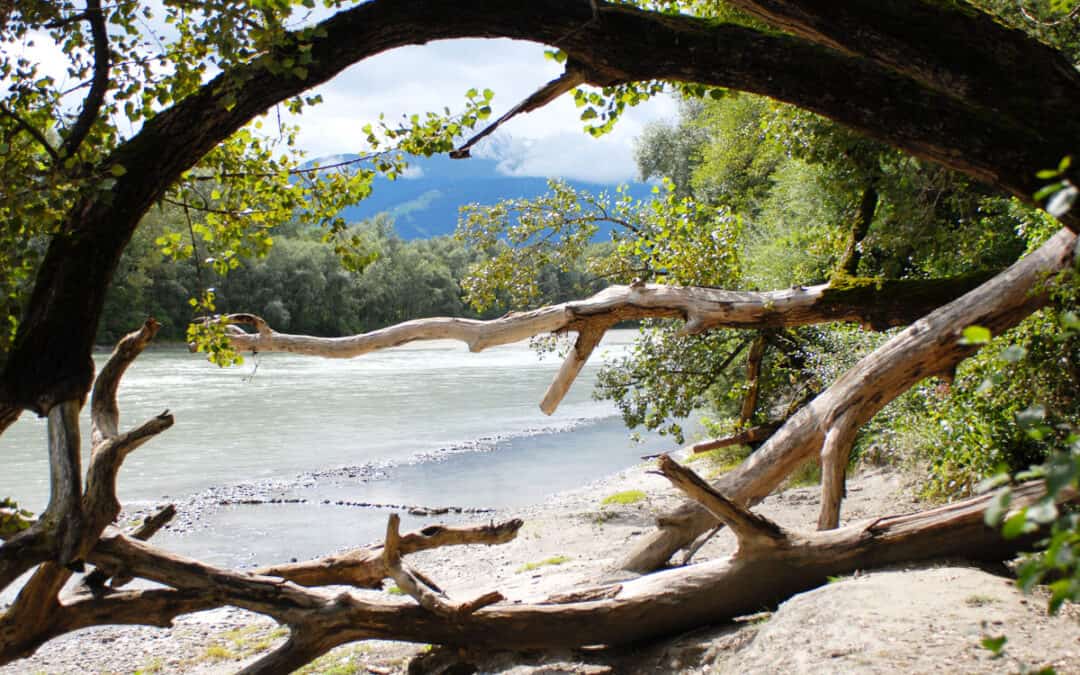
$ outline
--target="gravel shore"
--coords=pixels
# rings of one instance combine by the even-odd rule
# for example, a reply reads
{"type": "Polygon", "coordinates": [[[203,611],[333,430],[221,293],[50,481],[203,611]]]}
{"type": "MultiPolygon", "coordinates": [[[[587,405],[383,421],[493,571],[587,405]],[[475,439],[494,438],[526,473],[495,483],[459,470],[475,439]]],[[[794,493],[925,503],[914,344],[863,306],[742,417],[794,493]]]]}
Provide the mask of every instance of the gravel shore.
{"type": "MultiPolygon", "coordinates": [[[[1059,674],[1080,674],[1080,614],[1071,605],[1057,617],[1046,617],[1044,599],[1022,596],[1007,579],[965,565],[936,565],[859,574],[794,597],[775,611],[631,649],[532,654],[469,654],[466,660],[486,672],[527,673],[687,672],[776,673],[937,673],[941,672],[1004,673],[1053,665],[1059,674]],[[996,657],[980,645],[983,636],[1008,636],[1003,656],[996,657]]],[[[531,601],[617,576],[617,562],[634,541],[650,529],[656,516],[681,501],[664,479],[648,472],[645,463],[531,507],[492,514],[489,519],[522,518],[526,523],[515,540],[505,545],[444,548],[409,556],[412,565],[437,580],[452,598],[462,600],[496,588],[512,601],[531,601]]],[[[0,668],[0,673],[234,673],[282,640],[285,632],[268,619],[236,609],[220,609],[178,619],[174,628],[106,627],[85,630],[50,642],[32,657],[0,668]]],[[[463,656],[419,645],[372,641],[344,646],[323,657],[304,672],[367,673],[422,672],[440,672],[463,656]]],[[[902,474],[879,469],[859,473],[851,479],[844,507],[844,522],[917,509],[902,474]]],[[[755,509],[789,528],[810,529],[817,520],[818,487],[788,489],[767,499],[755,509]]],[[[734,539],[722,531],[695,555],[702,560],[730,554],[734,539]]]]}

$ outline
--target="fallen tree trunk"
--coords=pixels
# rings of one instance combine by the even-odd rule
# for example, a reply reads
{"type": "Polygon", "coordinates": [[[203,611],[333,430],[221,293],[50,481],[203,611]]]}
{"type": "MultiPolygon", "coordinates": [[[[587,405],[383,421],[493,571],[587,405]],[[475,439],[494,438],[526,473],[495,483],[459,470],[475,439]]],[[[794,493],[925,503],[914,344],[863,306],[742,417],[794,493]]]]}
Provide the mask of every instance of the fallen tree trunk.
{"type": "MultiPolygon", "coordinates": [[[[461,543],[499,544],[515,537],[522,521],[469,528],[434,527],[401,536],[396,515],[390,518],[385,545],[311,561],[238,572],[160,550],[139,538],[149,538],[173,515],[165,508],[129,536],[106,527],[120,511],[114,488],[124,456],[172,424],[165,413],[130,431],[119,432],[116,387],[123,370],[152,337],[157,325],[152,322],[124,339],[95,385],[92,412],[94,448],[78,507],[83,522],[73,548],[68,550],[63,530],[41,522],[34,547],[8,545],[25,539],[16,535],[0,546],[0,562],[20,552],[18,563],[38,568],[0,619],[0,665],[28,655],[50,639],[85,627],[107,624],[144,624],[167,627],[179,615],[229,605],[265,614],[290,628],[287,642],[245,670],[251,673],[276,673],[294,670],[338,645],[364,639],[389,639],[475,648],[515,649],[624,644],[673,634],[759,610],[826,581],[829,576],[896,563],[947,557],[998,560],[1008,557],[1028,542],[1006,541],[983,523],[983,512],[994,496],[984,496],[919,514],[884,518],[834,530],[806,534],[789,531],[751,512],[666,456],[661,458],[660,470],[715,519],[727,523],[739,541],[732,557],[655,573],[629,581],[564,593],[537,604],[508,604],[496,589],[464,601],[449,598],[431,578],[405,564],[405,555],[422,549],[461,543]],[[410,597],[377,599],[322,586],[376,588],[389,577],[410,597]],[[76,593],[62,596],[60,591],[82,560],[96,566],[76,593]],[[134,576],[163,586],[127,591],[119,587],[134,576]]],[[[1014,488],[1012,505],[1017,509],[1045,495],[1044,485],[1034,483],[1014,488]]],[[[74,488],[58,476],[60,494],[68,495],[74,488]]],[[[54,467],[60,476],[71,476],[69,467],[54,467]]],[[[70,435],[63,445],[67,449],[76,439],[70,435]]]]}
{"type": "MultiPolygon", "coordinates": [[[[981,286],[919,320],[867,356],[793,416],[741,465],[720,478],[713,484],[736,503],[747,504],[766,496],[801,463],[820,453],[823,465],[821,529],[837,526],[846,466],[856,430],[887,404],[925,378],[953,371],[958,363],[978,349],[960,340],[963,329],[971,325],[985,326],[996,336],[1012,327],[1046,303],[1049,292],[1045,286],[1053,275],[1067,268],[1075,258],[1076,234],[1063,229],[1039,248],[981,286]]],[[[635,547],[623,562],[624,569],[642,572],[661,567],[673,554],[716,525],[716,519],[695,503],[688,503],[658,519],[658,528],[635,547]]]]}
{"type": "MultiPolygon", "coordinates": [[[[439,606],[428,590],[424,600],[370,600],[352,594],[300,587],[279,577],[225,570],[154,549],[150,545],[119,534],[105,535],[91,556],[92,560],[164,584],[169,588],[117,592],[101,596],[85,594],[67,600],[42,630],[39,643],[63,633],[101,623],[168,625],[175,616],[227,604],[266,614],[290,626],[291,640],[244,672],[271,673],[295,669],[340,644],[367,639],[391,639],[475,648],[516,649],[628,644],[730,619],[774,605],[796,593],[821,585],[831,576],[898,563],[948,557],[998,561],[1014,554],[1025,542],[1004,540],[982,520],[992,494],[921,513],[881,518],[825,532],[796,534],[725,499],[689,470],[664,457],[660,468],[673,483],[730,525],[740,544],[732,557],[651,574],[631,581],[599,587],[540,604],[494,604],[495,593],[484,594],[473,603],[439,606]]],[[[1042,484],[1031,483],[1014,490],[1014,507],[1030,504],[1046,493],[1042,484]]],[[[12,660],[17,646],[0,640],[0,663],[12,660]]],[[[22,655],[34,647],[23,644],[22,655]]]]}
{"type": "Polygon", "coordinates": [[[723,327],[757,329],[847,321],[877,330],[908,324],[937,307],[956,298],[986,280],[986,273],[949,279],[927,280],[850,280],[840,289],[826,284],[767,292],[737,291],[698,287],[681,287],[650,284],[612,286],[587,299],[507,315],[490,321],[442,317],[414,320],[359,335],[329,338],[275,332],[262,318],[249,314],[229,314],[231,344],[239,351],[294,353],[329,358],[350,358],[420,340],[450,339],[462,341],[474,352],[549,332],[577,332],[580,337],[544,397],[540,408],[547,414],[552,414],[605,331],[620,322],[650,318],[676,318],[686,320],[685,334],[723,327]],[[247,333],[234,324],[253,326],[257,332],[247,333]]]}

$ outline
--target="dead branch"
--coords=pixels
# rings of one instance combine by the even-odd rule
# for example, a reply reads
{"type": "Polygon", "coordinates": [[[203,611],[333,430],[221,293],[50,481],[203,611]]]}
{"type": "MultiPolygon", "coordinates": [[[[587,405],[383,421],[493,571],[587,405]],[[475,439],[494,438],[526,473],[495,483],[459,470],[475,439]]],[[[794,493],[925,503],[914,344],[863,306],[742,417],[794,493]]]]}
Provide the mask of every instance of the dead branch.
{"type": "Polygon", "coordinates": [[[694,453],[701,453],[729,446],[748,444],[762,441],[767,439],[778,429],[782,426],[782,422],[776,421],[755,426],[740,432],[721,438],[703,441],[693,444],[689,449],[694,453]]]}
{"type": "Polygon", "coordinates": [[[541,411],[549,415],[553,414],[599,342],[609,326],[587,326],[581,330],[572,349],[548,389],[540,404],[541,411]]]}
{"type": "Polygon", "coordinates": [[[543,410],[550,415],[588,357],[592,340],[620,321],[650,318],[685,319],[684,333],[696,333],[719,327],[756,329],[849,320],[876,329],[906,324],[974,286],[972,278],[951,280],[894,280],[849,288],[835,289],[822,285],[769,292],[733,291],[699,287],[680,287],[649,284],[610,287],[589,298],[505,316],[489,321],[440,317],[414,320],[359,335],[335,338],[326,338],[280,333],[269,328],[264,320],[251,314],[233,314],[224,318],[233,325],[229,337],[236,350],[261,352],[280,351],[330,358],[349,358],[419,340],[450,339],[465,342],[474,353],[493,346],[520,341],[542,333],[574,332],[591,337],[578,342],[546,394],[543,410]],[[257,327],[257,335],[243,331],[238,325],[257,327]]]}
{"type": "MultiPolygon", "coordinates": [[[[1069,266],[1075,258],[1076,235],[1065,228],[1040,247],[971,292],[920,319],[859,362],[794,415],[737,468],[719,478],[712,485],[733,502],[744,505],[770,494],[793,469],[823,450],[827,434],[835,428],[834,442],[829,452],[830,462],[842,460],[849,451],[854,432],[889,402],[924,378],[949,370],[978,348],[960,343],[961,332],[969,325],[987,326],[995,336],[1004,332],[1045,304],[1053,275],[1069,266]]],[[[715,517],[695,503],[688,503],[658,518],[658,529],[640,541],[621,564],[626,569],[642,572],[658,568],[674,553],[690,544],[701,534],[716,525],[715,517]]],[[[837,479],[835,462],[827,501],[834,502],[842,492],[842,476],[837,479]]],[[[832,513],[822,515],[822,524],[832,523],[832,513]]]]}
{"type": "MultiPolygon", "coordinates": [[[[131,581],[132,577],[121,570],[105,566],[98,566],[94,571],[84,577],[82,587],[93,592],[101,592],[106,582],[112,579],[110,586],[114,589],[120,588],[131,581]]],[[[169,504],[143,520],[141,524],[128,535],[139,541],[147,541],[163,527],[172,520],[176,513],[175,505],[169,504]]]]}
{"type": "Polygon", "coordinates": [[[576,87],[586,83],[589,79],[588,72],[579,64],[573,61],[568,61],[564,73],[546,84],[474,136],[458,148],[450,152],[449,156],[454,159],[462,159],[470,157],[470,148],[497,129],[503,124],[519,114],[526,113],[541,108],[560,96],[576,87]]]}
{"type": "Polygon", "coordinates": [[[122,337],[94,383],[91,407],[91,442],[95,446],[107,438],[118,435],[119,411],[116,395],[120,381],[127,368],[154,338],[161,327],[155,319],[149,318],[140,329],[122,337]]]}
{"type": "Polygon", "coordinates": [[[845,422],[837,422],[826,433],[821,453],[822,488],[818,530],[835,529],[839,524],[841,503],[845,493],[846,473],[852,447],[858,430],[859,424],[845,422]]]}
{"type": "Polygon", "coordinates": [[[383,552],[383,562],[391,577],[397,584],[400,589],[416,600],[419,605],[429,611],[450,619],[460,616],[468,616],[482,608],[498,602],[504,599],[500,593],[494,592],[485,593],[471,601],[459,604],[449,602],[444,592],[422,574],[404,565],[400,549],[399,518],[398,514],[391,514],[388,519],[387,529],[383,552]]]}
{"type": "Polygon", "coordinates": [[[788,536],[777,524],[730,501],[691,470],[679,464],[668,455],[662,455],[658,461],[659,470],[676,487],[704,507],[718,519],[732,529],[738,539],[739,547],[735,557],[765,548],[776,548],[788,543],[788,536]]]}
{"type": "MultiPolygon", "coordinates": [[[[259,575],[280,577],[304,586],[337,585],[348,585],[360,588],[380,588],[384,579],[390,576],[384,562],[381,545],[325,557],[317,560],[258,568],[252,572],[259,575]]],[[[401,536],[398,547],[401,555],[452,545],[497,545],[513,540],[524,523],[518,518],[497,524],[466,527],[431,526],[401,536]]]]}

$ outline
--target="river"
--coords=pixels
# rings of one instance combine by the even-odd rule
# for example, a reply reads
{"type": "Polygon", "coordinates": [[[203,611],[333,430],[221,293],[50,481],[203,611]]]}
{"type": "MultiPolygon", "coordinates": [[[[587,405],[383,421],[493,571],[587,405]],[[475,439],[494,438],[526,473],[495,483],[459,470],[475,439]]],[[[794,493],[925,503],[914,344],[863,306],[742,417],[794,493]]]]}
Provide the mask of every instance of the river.
{"type": "MultiPolygon", "coordinates": [[[[176,417],[176,425],[129,456],[120,473],[118,495],[128,511],[148,510],[173,500],[181,510],[176,526],[155,537],[155,542],[217,564],[248,565],[314,556],[378,539],[390,508],[354,506],[363,503],[494,509],[540,502],[550,494],[584,484],[639,461],[641,455],[671,448],[670,441],[648,435],[643,442],[631,441],[612,404],[592,400],[591,394],[600,362],[626,353],[635,331],[610,331],[554,416],[543,416],[537,405],[561,361],[552,354],[541,360],[524,342],[470,354],[461,342],[420,342],[343,361],[282,354],[262,354],[237,368],[220,369],[183,350],[164,348],[147,351],[129,370],[120,389],[121,427],[132,426],[168,408],[176,417]],[[286,503],[237,504],[289,499],[286,503]]],[[[0,438],[5,470],[0,481],[0,493],[37,512],[49,499],[44,422],[26,414],[0,438]]],[[[405,518],[406,527],[433,521],[484,520],[483,514],[405,518]]],[[[97,355],[99,368],[107,355],[97,355]]]]}

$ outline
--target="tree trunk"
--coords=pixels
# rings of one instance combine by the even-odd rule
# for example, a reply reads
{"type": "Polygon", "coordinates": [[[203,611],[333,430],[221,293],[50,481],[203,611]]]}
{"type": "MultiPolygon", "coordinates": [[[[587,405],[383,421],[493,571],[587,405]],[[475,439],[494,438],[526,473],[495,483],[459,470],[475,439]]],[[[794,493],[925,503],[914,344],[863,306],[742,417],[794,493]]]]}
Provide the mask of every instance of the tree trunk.
{"type": "MultiPolygon", "coordinates": [[[[898,0],[883,7],[868,0],[845,4],[841,12],[822,0],[738,2],[739,6],[793,35],[590,0],[551,0],[493,5],[485,0],[431,0],[406,3],[395,0],[375,0],[338,13],[320,23],[313,35],[295,34],[269,57],[281,60],[310,57],[306,78],[297,78],[288,67],[271,72],[260,59],[231,69],[148,121],[92,171],[105,176],[116,166],[125,170],[106,195],[87,193],[76,203],[49,244],[13,347],[0,376],[0,429],[19,408],[45,414],[57,402],[83,399],[93,377],[90,355],[106,289],[122,253],[144,213],[207,152],[270,107],[332,78],[350,65],[390,49],[437,40],[469,37],[531,40],[561,48],[588,84],[604,86],[654,80],[698,83],[761,94],[822,114],[880,141],[960,171],[1030,203],[1041,184],[1035,173],[1079,152],[1080,76],[1060,54],[975,12],[935,2],[898,0]]],[[[1061,218],[1066,225],[1080,228],[1080,213],[1072,211],[1061,218]]],[[[1080,180],[1075,166],[1069,177],[1080,180]]]]}
{"type": "MultiPolygon", "coordinates": [[[[1039,248],[975,290],[927,315],[866,357],[793,416],[742,464],[716,481],[715,487],[738,504],[753,503],[769,494],[798,465],[824,450],[828,433],[835,433],[827,455],[823,455],[823,475],[829,476],[823,500],[822,527],[835,526],[843,484],[841,476],[855,431],[888,403],[924,378],[952,371],[959,362],[977,349],[959,341],[964,328],[975,324],[989,328],[994,336],[1002,333],[1045,304],[1048,297],[1047,279],[1070,266],[1075,256],[1076,234],[1064,229],[1039,248]]],[[[696,504],[688,503],[658,519],[658,529],[642,540],[621,564],[627,569],[642,572],[661,567],[671,555],[717,524],[715,518],[696,504]]]]}

